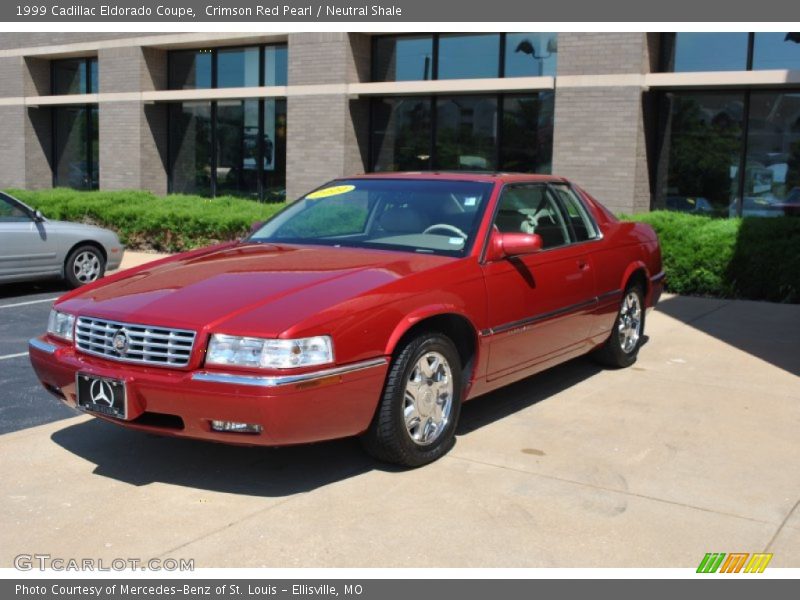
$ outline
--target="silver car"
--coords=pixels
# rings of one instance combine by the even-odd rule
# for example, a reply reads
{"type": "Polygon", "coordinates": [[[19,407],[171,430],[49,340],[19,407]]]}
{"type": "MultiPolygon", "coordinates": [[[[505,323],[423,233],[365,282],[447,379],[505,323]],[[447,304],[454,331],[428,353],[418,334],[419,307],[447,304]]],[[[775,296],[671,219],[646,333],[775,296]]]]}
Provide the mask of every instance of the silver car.
{"type": "Polygon", "coordinates": [[[94,226],[46,219],[39,210],[35,210],[7,194],[0,192],[0,283],[60,277],[73,287],[78,287],[96,280],[104,275],[105,271],[118,268],[122,260],[124,248],[114,232],[94,226]]]}

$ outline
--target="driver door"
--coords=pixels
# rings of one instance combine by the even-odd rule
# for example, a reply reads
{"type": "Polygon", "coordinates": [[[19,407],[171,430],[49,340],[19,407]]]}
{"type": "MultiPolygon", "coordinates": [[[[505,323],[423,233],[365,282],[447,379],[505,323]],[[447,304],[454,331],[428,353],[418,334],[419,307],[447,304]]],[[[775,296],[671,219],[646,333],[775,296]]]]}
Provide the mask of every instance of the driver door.
{"type": "Polygon", "coordinates": [[[592,312],[596,304],[594,280],[591,263],[584,244],[574,244],[573,233],[555,196],[544,183],[505,186],[500,198],[494,225],[500,233],[512,232],[537,233],[543,240],[543,249],[537,253],[487,262],[482,266],[487,289],[490,336],[488,379],[492,380],[538,363],[586,343],[590,332],[592,312]]]}
{"type": "Polygon", "coordinates": [[[0,194],[0,277],[5,278],[33,275],[34,276],[60,272],[61,265],[57,263],[57,255],[54,241],[47,234],[44,222],[36,222],[27,209],[4,194],[0,194]]]}

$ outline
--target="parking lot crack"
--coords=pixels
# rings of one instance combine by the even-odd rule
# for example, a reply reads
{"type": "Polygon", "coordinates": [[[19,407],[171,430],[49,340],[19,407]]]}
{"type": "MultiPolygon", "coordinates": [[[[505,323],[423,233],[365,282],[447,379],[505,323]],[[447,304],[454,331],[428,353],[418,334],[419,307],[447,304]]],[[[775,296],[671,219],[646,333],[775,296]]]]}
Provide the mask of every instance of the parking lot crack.
{"type": "MultiPolygon", "coordinates": [[[[461,457],[451,453],[448,458],[506,470],[560,482],[598,490],[610,492],[685,508],[757,523],[768,524],[770,521],[703,507],[667,499],[655,497],[626,490],[611,488],[576,480],[536,472],[477,460],[470,458],[461,457]]],[[[788,514],[784,522],[789,519],[788,514]]]]}
{"type": "Polygon", "coordinates": [[[765,548],[764,552],[769,552],[771,548],[777,539],[791,517],[797,511],[800,506],[800,499],[799,499],[788,512],[785,517],[776,530],[774,534],[765,548]]]}
{"type": "Polygon", "coordinates": [[[173,557],[174,553],[196,542],[224,531],[244,521],[253,517],[269,511],[285,504],[296,498],[298,496],[293,496],[284,499],[264,508],[257,510],[238,519],[227,523],[223,526],[204,533],[167,550],[163,553],[159,555],[159,558],[173,557]]]}

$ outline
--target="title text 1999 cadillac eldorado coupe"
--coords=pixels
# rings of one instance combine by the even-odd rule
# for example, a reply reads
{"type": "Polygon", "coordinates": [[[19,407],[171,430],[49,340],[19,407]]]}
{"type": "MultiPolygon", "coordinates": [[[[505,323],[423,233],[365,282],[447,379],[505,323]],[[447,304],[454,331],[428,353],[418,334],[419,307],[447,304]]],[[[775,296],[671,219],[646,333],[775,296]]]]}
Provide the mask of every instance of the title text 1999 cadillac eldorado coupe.
{"type": "Polygon", "coordinates": [[[186,253],[113,275],[68,294],[55,303],[45,335],[30,341],[30,359],[45,388],[72,406],[109,421],[142,431],[233,443],[285,445],[358,435],[377,459],[416,467],[436,459],[451,449],[462,403],[589,351],[614,368],[633,364],[642,343],[646,309],[657,303],[664,283],[659,244],[650,226],[618,220],[583,190],[558,177],[505,174],[393,173],[336,180],[294,202],[243,240],[186,253]]]}

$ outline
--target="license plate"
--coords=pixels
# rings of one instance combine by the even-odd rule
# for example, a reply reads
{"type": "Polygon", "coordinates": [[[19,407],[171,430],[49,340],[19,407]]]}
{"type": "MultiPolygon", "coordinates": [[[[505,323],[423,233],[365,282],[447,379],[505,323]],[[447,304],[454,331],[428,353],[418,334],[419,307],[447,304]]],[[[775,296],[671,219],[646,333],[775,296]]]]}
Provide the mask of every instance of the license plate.
{"type": "Polygon", "coordinates": [[[125,381],[77,373],[76,381],[77,405],[85,410],[125,420],[127,413],[126,390],[125,381]]]}

